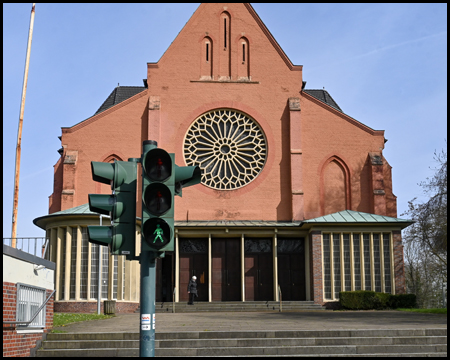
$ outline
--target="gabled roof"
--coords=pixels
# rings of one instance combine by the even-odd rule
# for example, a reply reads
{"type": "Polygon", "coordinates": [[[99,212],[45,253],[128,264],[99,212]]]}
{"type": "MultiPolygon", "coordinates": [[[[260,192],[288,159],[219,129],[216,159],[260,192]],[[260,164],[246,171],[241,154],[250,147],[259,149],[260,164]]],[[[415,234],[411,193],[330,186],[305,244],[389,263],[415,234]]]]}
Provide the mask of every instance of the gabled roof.
{"type": "Polygon", "coordinates": [[[341,112],[343,112],[342,110],[327,91],[326,90],[316,89],[305,89],[302,91],[310,95],[324,103],[332,107],[341,112]]]}
{"type": "Polygon", "coordinates": [[[356,223],[363,224],[365,223],[370,224],[376,223],[381,225],[382,224],[391,224],[395,223],[408,224],[408,225],[414,222],[411,220],[391,217],[361,212],[349,210],[342,211],[312,219],[305,220],[301,223],[334,224],[347,224],[351,223],[356,224],[356,223]]]}
{"type": "Polygon", "coordinates": [[[145,90],[147,88],[143,86],[117,86],[108,97],[96,112],[94,115],[96,115],[104,111],[113,106],[118,104],[127,99],[145,90]]]}

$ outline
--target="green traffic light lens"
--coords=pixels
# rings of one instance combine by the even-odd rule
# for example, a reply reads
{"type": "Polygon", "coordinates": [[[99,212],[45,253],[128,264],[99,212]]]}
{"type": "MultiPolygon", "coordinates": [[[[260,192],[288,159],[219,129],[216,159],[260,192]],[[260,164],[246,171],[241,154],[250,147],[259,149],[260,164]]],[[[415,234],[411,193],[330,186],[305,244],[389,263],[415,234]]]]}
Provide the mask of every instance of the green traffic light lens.
{"type": "Polygon", "coordinates": [[[162,248],[169,244],[171,237],[171,230],[169,224],[160,218],[151,218],[144,223],[143,232],[144,239],[149,246],[157,250],[162,248]]]}

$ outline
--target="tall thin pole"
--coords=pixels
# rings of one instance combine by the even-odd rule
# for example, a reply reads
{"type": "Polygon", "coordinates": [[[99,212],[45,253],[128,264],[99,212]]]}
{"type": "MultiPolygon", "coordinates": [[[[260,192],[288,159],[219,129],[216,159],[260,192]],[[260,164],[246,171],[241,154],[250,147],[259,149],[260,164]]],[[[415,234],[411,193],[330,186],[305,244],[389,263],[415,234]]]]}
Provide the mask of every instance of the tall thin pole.
{"type": "Polygon", "coordinates": [[[33,3],[32,7],[28,40],[25,69],[23,84],[19,123],[16,150],[15,172],[14,191],[13,209],[12,224],[12,236],[11,234],[12,242],[12,247],[16,248],[17,221],[19,188],[20,163],[21,149],[21,140],[24,109],[27,85],[28,73],[33,30],[35,11],[35,3],[33,3]]]}

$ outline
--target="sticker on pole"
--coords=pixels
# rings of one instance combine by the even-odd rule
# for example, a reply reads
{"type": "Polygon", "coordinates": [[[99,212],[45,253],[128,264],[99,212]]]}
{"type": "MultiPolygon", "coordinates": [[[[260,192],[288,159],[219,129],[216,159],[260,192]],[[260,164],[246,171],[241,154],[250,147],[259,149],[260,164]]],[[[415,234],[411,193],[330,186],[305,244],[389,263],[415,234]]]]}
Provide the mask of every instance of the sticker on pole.
{"type": "Polygon", "coordinates": [[[150,314],[141,314],[141,325],[150,325],[150,314]]]}
{"type": "Polygon", "coordinates": [[[155,329],[155,315],[157,314],[153,314],[153,329],[155,329]]]}

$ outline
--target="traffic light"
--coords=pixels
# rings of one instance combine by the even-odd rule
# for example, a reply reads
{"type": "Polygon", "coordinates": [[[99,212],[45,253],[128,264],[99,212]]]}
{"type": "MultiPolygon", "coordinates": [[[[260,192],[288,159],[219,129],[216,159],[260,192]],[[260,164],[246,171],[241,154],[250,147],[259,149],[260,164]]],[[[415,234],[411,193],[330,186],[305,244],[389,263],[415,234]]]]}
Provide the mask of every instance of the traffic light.
{"type": "Polygon", "coordinates": [[[174,161],[173,156],[162,149],[156,147],[156,141],[144,141],[143,149],[143,153],[141,161],[143,170],[142,173],[143,179],[142,198],[143,202],[142,207],[142,250],[159,252],[162,251],[173,251],[174,217],[174,196],[175,190],[174,161]]]}
{"type": "Polygon", "coordinates": [[[201,169],[197,166],[190,166],[180,167],[175,164],[175,155],[157,147],[156,142],[151,140],[144,141],[143,148],[143,153],[141,161],[143,169],[143,183],[142,198],[143,202],[142,211],[142,250],[160,252],[169,251],[173,251],[174,247],[174,195],[182,196],[182,188],[194,185],[200,183],[201,179],[201,169]]]}
{"type": "Polygon", "coordinates": [[[88,234],[89,242],[100,245],[108,245],[112,255],[126,255],[127,259],[132,260],[135,256],[136,211],[136,195],[137,161],[140,159],[129,159],[128,162],[114,160],[115,163],[91,162],[91,167],[93,180],[102,183],[111,184],[112,195],[89,194],[89,210],[110,216],[111,220],[111,226],[88,226],[88,234]]]}
{"type": "Polygon", "coordinates": [[[199,166],[188,166],[180,167],[175,164],[175,195],[182,197],[182,188],[188,187],[197,184],[201,182],[201,170],[199,166]]]}

